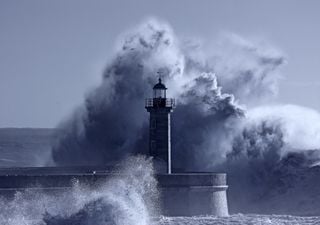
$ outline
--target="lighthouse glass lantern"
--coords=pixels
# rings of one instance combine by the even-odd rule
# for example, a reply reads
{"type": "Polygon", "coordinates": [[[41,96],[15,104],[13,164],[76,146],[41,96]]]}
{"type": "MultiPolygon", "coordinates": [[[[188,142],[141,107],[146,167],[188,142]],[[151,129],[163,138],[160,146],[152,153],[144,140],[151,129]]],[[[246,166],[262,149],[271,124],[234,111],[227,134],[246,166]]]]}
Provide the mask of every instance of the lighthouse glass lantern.
{"type": "Polygon", "coordinates": [[[153,88],[154,98],[166,98],[166,89],[167,89],[163,83],[162,82],[160,78],[159,78],[158,83],[156,85],[155,84],[153,88]]]}

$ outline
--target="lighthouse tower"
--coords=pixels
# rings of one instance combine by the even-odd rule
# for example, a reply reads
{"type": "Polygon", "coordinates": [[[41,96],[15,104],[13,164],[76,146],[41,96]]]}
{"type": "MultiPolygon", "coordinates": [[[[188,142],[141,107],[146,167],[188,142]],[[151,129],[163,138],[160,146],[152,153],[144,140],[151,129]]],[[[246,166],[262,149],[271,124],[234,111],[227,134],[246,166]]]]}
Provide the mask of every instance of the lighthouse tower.
{"type": "Polygon", "coordinates": [[[159,78],[158,83],[154,85],[153,90],[153,98],[146,99],[145,103],[145,107],[150,114],[149,135],[149,153],[154,159],[154,165],[157,172],[162,173],[166,173],[171,174],[171,134],[170,113],[172,112],[175,105],[175,100],[171,98],[166,98],[166,92],[167,88],[162,82],[161,78],[159,78]]]}

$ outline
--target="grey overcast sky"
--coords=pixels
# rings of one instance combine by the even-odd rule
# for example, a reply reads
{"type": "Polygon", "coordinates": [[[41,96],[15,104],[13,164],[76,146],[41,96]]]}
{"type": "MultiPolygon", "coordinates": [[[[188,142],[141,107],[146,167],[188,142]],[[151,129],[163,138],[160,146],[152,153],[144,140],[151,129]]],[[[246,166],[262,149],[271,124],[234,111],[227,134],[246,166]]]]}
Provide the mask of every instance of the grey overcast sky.
{"type": "Polygon", "coordinates": [[[258,36],[264,38],[279,48],[287,55],[288,63],[282,71],[285,76],[280,85],[279,102],[297,104],[320,110],[320,1],[316,0],[240,0],[160,0],[113,0],[57,0],[53,1],[45,0],[0,0],[0,127],[55,127],[57,123],[71,113],[76,106],[81,104],[84,96],[89,90],[99,83],[103,67],[113,53],[115,41],[120,34],[151,16],[164,20],[170,23],[178,35],[184,35],[206,39],[214,38],[222,31],[231,31],[243,36],[258,36]]]}

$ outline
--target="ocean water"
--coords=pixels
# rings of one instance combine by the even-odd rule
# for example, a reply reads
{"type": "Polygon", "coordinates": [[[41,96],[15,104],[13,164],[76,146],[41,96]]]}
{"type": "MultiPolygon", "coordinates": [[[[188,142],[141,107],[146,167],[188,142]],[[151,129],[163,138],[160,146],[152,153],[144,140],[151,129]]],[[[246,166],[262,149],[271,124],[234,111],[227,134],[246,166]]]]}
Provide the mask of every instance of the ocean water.
{"type": "MultiPolygon", "coordinates": [[[[320,217],[301,217],[286,215],[272,215],[242,214],[235,214],[228,217],[201,216],[193,217],[158,217],[149,222],[148,225],[315,225],[320,224],[320,217]]],[[[28,220],[14,221],[14,225],[81,225],[115,225],[119,224],[109,221],[92,222],[90,221],[73,218],[72,220],[66,221],[45,221],[40,222],[38,221],[28,220]]],[[[129,224],[139,225],[144,224],[145,221],[140,221],[138,220],[133,223],[129,224]]],[[[122,225],[127,225],[126,221],[122,221],[122,225]]]]}
{"type": "Polygon", "coordinates": [[[313,225],[320,224],[320,217],[301,217],[286,215],[272,215],[242,214],[235,214],[228,217],[203,216],[195,217],[162,217],[156,220],[154,224],[161,225],[309,225],[313,225]]]}

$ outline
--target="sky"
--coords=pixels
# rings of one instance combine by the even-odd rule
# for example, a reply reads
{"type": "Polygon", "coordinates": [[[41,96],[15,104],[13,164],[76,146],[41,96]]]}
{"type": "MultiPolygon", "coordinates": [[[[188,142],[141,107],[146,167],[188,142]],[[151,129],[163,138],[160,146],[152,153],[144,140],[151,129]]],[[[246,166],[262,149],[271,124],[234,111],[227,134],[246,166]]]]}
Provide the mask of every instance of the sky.
{"type": "Polygon", "coordinates": [[[288,63],[282,70],[283,77],[280,82],[279,103],[297,104],[315,109],[320,111],[320,25],[320,1],[314,0],[303,1],[293,0],[241,0],[205,0],[199,1],[193,0],[139,0],[135,1],[129,0],[97,0],[93,1],[83,0],[31,0],[27,1],[9,0],[0,0],[0,127],[54,127],[65,118],[82,103],[85,95],[100,83],[102,71],[105,66],[114,53],[117,40],[123,33],[150,17],[155,17],[168,22],[179,36],[185,36],[209,40],[214,39],[222,32],[233,32],[244,37],[258,37],[264,39],[285,53],[288,63]]]}

